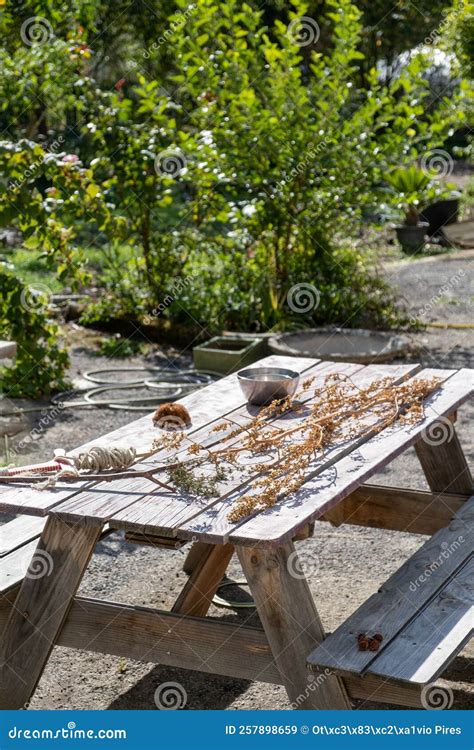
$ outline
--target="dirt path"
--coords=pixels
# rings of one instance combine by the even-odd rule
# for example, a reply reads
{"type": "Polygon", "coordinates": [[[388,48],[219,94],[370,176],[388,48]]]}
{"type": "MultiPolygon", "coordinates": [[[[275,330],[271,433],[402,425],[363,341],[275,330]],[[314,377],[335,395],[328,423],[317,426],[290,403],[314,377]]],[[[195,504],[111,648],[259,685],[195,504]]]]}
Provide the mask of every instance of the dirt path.
{"type": "MultiPolygon", "coordinates": [[[[289,705],[283,688],[218,677],[56,647],[32,703],[32,708],[133,709],[155,709],[154,692],[162,682],[180,682],[187,694],[187,709],[219,708],[232,709],[287,709],[289,705]]],[[[386,580],[425,540],[421,536],[345,526],[337,529],[320,522],[312,539],[297,546],[326,629],[331,631],[386,580]]],[[[162,551],[125,544],[120,534],[114,534],[98,546],[81,587],[81,594],[153,607],[170,608],[185,579],[181,569],[185,551],[162,551]]],[[[411,312],[432,320],[453,323],[472,323],[472,260],[441,258],[427,263],[411,263],[387,268],[385,274],[393,284],[397,284],[411,312]]],[[[31,448],[34,456],[48,457],[52,448],[60,445],[68,449],[134,419],[134,414],[98,410],[62,414],[41,433],[31,448]]],[[[412,357],[428,366],[445,367],[474,366],[472,355],[472,331],[429,329],[412,337],[419,351],[412,357]]],[[[376,479],[381,482],[416,487],[426,487],[412,450],[376,479]]],[[[460,437],[469,456],[473,459],[473,441],[467,425],[474,416],[472,404],[460,410],[458,426],[460,437]]],[[[73,349],[74,375],[79,376],[81,370],[104,365],[83,346],[73,349]]],[[[473,669],[466,650],[453,669],[460,689],[473,679],[473,669]]],[[[257,623],[252,610],[231,611],[214,608],[211,615],[232,621],[257,623]]],[[[454,707],[467,707],[469,701],[456,693],[454,707]]],[[[229,571],[232,576],[242,577],[237,561],[233,560],[229,571]]],[[[379,704],[367,704],[362,707],[388,708],[379,704]]],[[[166,354],[173,359],[177,353],[169,350],[166,354]]],[[[129,364],[136,364],[144,360],[135,358],[129,364]]]]}

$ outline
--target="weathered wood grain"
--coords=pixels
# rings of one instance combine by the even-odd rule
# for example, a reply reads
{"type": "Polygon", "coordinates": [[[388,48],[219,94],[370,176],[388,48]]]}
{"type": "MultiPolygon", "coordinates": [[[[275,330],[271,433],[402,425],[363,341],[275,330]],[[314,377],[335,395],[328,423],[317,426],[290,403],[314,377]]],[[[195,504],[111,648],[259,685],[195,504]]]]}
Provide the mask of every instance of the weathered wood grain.
{"type": "Polygon", "coordinates": [[[10,553],[19,547],[39,537],[46,523],[45,519],[41,519],[28,516],[20,516],[0,526],[0,557],[10,553]]]}
{"type": "Polygon", "coordinates": [[[472,555],[467,563],[457,572],[425,609],[421,610],[413,621],[402,630],[387,648],[370,666],[370,674],[412,683],[423,684],[430,683],[439,676],[472,636],[474,625],[474,558],[472,555]]]}
{"type": "Polygon", "coordinates": [[[372,665],[388,648],[403,628],[407,627],[418,615],[443,590],[471,556],[474,542],[474,497],[465,504],[447,527],[439,531],[430,539],[398,570],[388,580],[381,589],[363,604],[328,638],[311,653],[308,659],[309,666],[332,669],[339,674],[360,674],[372,671],[372,665]],[[379,633],[384,637],[379,652],[359,651],[356,638],[359,633],[373,634],[379,633]]]}
{"type": "Polygon", "coordinates": [[[326,520],[337,526],[343,523],[374,528],[387,529],[427,535],[431,535],[447,525],[453,517],[462,507],[468,498],[464,495],[431,492],[370,484],[363,484],[318,520],[326,520]]]}
{"type": "Polygon", "coordinates": [[[4,593],[15,586],[22,581],[27,571],[37,545],[37,539],[32,541],[15,550],[11,553],[0,558],[0,594],[4,593]]]}
{"type": "Polygon", "coordinates": [[[415,444],[415,449],[430,488],[436,492],[449,492],[469,495],[474,489],[472,476],[468,464],[453,423],[445,418],[439,424],[438,430],[436,422],[430,429],[432,436],[423,434],[421,439],[415,444]],[[444,438],[443,442],[436,444],[436,439],[444,438]],[[431,444],[433,437],[435,442],[431,444]]]}
{"type": "Polygon", "coordinates": [[[188,580],[179,595],[171,611],[183,615],[202,616],[206,615],[232,557],[234,550],[233,545],[222,545],[218,546],[206,545],[201,548],[201,555],[194,567],[188,580]]]}
{"type": "MultiPolygon", "coordinates": [[[[210,507],[216,502],[212,500],[199,500],[182,492],[170,493],[160,491],[160,493],[149,493],[138,501],[122,509],[118,508],[109,519],[115,528],[139,529],[148,534],[160,527],[162,533],[175,533],[175,529],[180,529],[186,521],[201,513],[204,508],[210,507]]],[[[243,475],[244,467],[239,465],[235,467],[229,466],[229,475],[219,486],[222,496],[227,495],[249,479],[243,475]]],[[[334,370],[334,363],[322,363],[304,372],[309,377],[315,377],[315,383],[322,384],[328,372],[334,370]]],[[[255,414],[240,408],[227,415],[227,421],[233,420],[237,413],[241,424],[246,418],[247,424],[255,414]]],[[[212,433],[216,446],[221,448],[224,443],[229,446],[239,444],[242,438],[236,437],[223,441],[219,440],[219,434],[212,433]]],[[[209,444],[209,432],[216,425],[214,423],[206,428],[195,438],[196,442],[209,444]]],[[[338,371],[352,374],[361,368],[355,364],[339,364],[335,366],[338,371]]],[[[70,513],[71,507],[57,509],[62,513],[70,513]]],[[[253,463],[261,464],[263,459],[253,457],[253,463]]],[[[270,424],[272,430],[279,420],[272,420],[270,424]]],[[[82,512],[89,507],[82,505],[82,512]]],[[[222,420],[215,420],[220,424],[222,420]]],[[[192,538],[192,534],[186,538],[192,538]]]]}
{"type": "Polygon", "coordinates": [[[180,614],[84,598],[76,598],[58,639],[58,645],[119,656],[149,663],[157,663],[209,673],[280,684],[280,676],[263,630],[239,624],[234,624],[208,618],[184,617],[180,614]]]}
{"type": "MultiPolygon", "coordinates": [[[[206,618],[191,618],[146,608],[76,597],[56,641],[59,646],[118,656],[148,663],[159,663],[181,668],[274,684],[282,684],[282,679],[263,629],[231,624],[206,618]]],[[[351,676],[343,679],[349,698],[422,708],[421,691],[417,685],[397,683],[368,674],[362,678],[351,676]]],[[[4,628],[14,600],[15,589],[0,599],[0,633],[4,628]]]]}
{"type": "Polygon", "coordinates": [[[41,675],[57,636],[61,628],[100,533],[100,529],[83,524],[72,527],[52,515],[48,520],[4,630],[0,646],[0,708],[5,709],[19,709],[27,704],[41,675]]]}
{"type": "Polygon", "coordinates": [[[194,542],[191,546],[186,556],[185,560],[183,564],[183,570],[187,575],[191,575],[191,574],[196,567],[198,563],[201,558],[203,553],[206,548],[206,543],[200,542],[194,542]]]}
{"type": "Polygon", "coordinates": [[[306,580],[302,574],[291,575],[299,570],[294,545],[290,543],[270,552],[262,549],[239,548],[237,552],[255,602],[259,616],[293,708],[298,709],[350,709],[350,703],[342,681],[328,674],[320,683],[312,680],[305,667],[305,656],[311,645],[324,639],[324,631],[306,580]]]}

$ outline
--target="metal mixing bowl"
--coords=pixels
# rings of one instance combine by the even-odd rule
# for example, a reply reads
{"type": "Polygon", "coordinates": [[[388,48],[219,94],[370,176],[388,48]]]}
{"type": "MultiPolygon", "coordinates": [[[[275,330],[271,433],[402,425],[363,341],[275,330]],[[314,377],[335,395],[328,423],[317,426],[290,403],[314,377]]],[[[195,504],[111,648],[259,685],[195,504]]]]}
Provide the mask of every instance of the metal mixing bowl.
{"type": "Polygon", "coordinates": [[[241,370],[237,374],[238,380],[242,391],[250,404],[259,405],[265,405],[276,399],[283,399],[294,394],[298,385],[299,379],[299,374],[294,371],[286,369],[274,367],[259,367],[241,370]]]}

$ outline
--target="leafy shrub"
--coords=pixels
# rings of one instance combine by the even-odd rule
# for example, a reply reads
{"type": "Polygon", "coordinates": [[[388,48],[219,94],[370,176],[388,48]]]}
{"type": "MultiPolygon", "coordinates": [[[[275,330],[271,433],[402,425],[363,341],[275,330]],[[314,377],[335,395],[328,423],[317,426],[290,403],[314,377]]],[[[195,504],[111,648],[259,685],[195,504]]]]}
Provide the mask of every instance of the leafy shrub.
{"type": "MultiPolygon", "coordinates": [[[[96,271],[107,293],[88,315],[90,319],[107,316],[162,320],[206,327],[262,329],[325,322],[380,325],[392,323],[395,315],[392,297],[349,244],[352,236],[359,233],[361,218],[379,208],[387,176],[395,167],[415,164],[423,153],[442,144],[453,123],[460,121],[457,95],[439,99],[435,109],[424,106],[428,92],[423,58],[417,55],[384,87],[373,69],[364,71],[364,85],[360,84],[362,22],[360,10],[349,0],[328,0],[325,27],[331,37],[307,48],[298,37],[299,19],[311,12],[298,0],[276,14],[269,29],[260,10],[238,1],[196,0],[190,14],[187,0],[176,0],[177,12],[166,19],[167,29],[179,28],[171,43],[136,66],[129,82],[122,78],[110,89],[94,78],[94,51],[88,47],[87,33],[73,25],[73,18],[89,18],[89,31],[101,23],[90,0],[75,0],[70,28],[55,15],[54,53],[47,45],[33,45],[33,55],[13,43],[14,63],[6,62],[5,97],[13,100],[18,129],[31,137],[27,141],[7,142],[0,150],[0,170],[8,195],[0,204],[0,220],[18,225],[30,242],[45,249],[63,273],[78,272],[85,255],[76,251],[82,236],[98,234],[105,243],[103,267],[96,271]],[[305,282],[316,286],[320,303],[305,315],[295,315],[285,302],[292,287],[305,282]],[[77,162],[72,154],[50,155],[47,144],[58,131],[76,137],[77,162]],[[33,122],[22,120],[22,106],[34,94],[47,104],[33,122]],[[55,100],[58,68],[67,63],[67,98],[55,100]],[[30,89],[14,92],[15,65],[27,71],[30,89]],[[106,259],[122,246],[127,248],[120,263],[106,259]],[[40,164],[32,175],[27,173],[30,161],[40,164]],[[50,79],[52,96],[44,89],[50,79]]],[[[43,0],[38,4],[49,19],[53,4],[43,0]]],[[[11,138],[19,136],[12,125],[11,138]]]]}
{"type": "Polygon", "coordinates": [[[3,395],[13,398],[26,397],[35,398],[69,387],[64,376],[69,362],[66,351],[57,341],[58,331],[56,326],[48,321],[41,307],[41,298],[11,274],[0,267],[0,338],[15,341],[17,345],[17,354],[13,365],[0,369],[0,389],[3,395]]]}

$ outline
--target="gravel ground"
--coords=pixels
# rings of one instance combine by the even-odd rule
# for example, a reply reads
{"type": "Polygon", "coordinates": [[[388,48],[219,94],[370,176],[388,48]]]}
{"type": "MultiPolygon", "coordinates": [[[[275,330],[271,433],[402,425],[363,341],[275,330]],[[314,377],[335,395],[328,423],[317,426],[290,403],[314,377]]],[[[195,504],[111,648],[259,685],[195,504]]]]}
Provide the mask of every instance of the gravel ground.
{"type": "MultiPolygon", "coordinates": [[[[33,709],[155,709],[154,692],[161,683],[180,682],[187,694],[187,709],[289,709],[289,703],[283,687],[230,679],[62,648],[55,648],[31,704],[33,709]]],[[[381,585],[423,542],[424,538],[417,535],[344,526],[336,529],[325,523],[318,523],[313,538],[297,545],[308,574],[309,583],[326,629],[332,630],[381,585]]],[[[141,605],[170,609],[186,578],[181,569],[187,547],[177,551],[158,550],[126,544],[119,533],[115,533],[98,545],[80,589],[80,594],[141,605]]],[[[472,323],[472,254],[466,253],[462,258],[449,256],[391,265],[384,270],[386,277],[398,287],[411,313],[421,315],[425,320],[453,324],[472,323]]],[[[59,446],[70,449],[129,422],[135,415],[102,409],[63,413],[43,430],[27,451],[35,459],[49,457],[53,448],[59,446]]],[[[416,353],[411,357],[425,365],[449,368],[472,367],[472,330],[429,328],[412,337],[416,353]]],[[[412,449],[376,478],[381,483],[412,487],[427,488],[412,449]]],[[[474,707],[474,702],[466,691],[474,676],[468,649],[453,662],[449,675],[454,681],[454,708],[474,707]]],[[[84,370],[106,366],[106,361],[93,356],[88,341],[90,334],[75,330],[74,337],[82,342],[72,348],[72,374],[78,384],[84,370]]],[[[472,461],[473,442],[467,426],[474,417],[472,405],[465,405],[459,413],[458,431],[465,450],[472,461]]],[[[210,614],[228,621],[256,623],[254,610],[235,611],[213,608],[210,614]]],[[[170,349],[148,357],[147,362],[174,361],[185,365],[187,358],[170,349]]],[[[240,578],[242,574],[237,561],[233,559],[228,574],[233,578],[240,578]]],[[[368,703],[356,707],[385,709],[390,706],[368,703]]],[[[143,363],[143,356],[125,361],[132,366],[143,363]]],[[[28,429],[35,425],[36,416],[31,417],[28,429]]]]}

